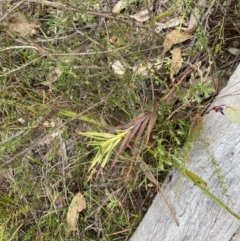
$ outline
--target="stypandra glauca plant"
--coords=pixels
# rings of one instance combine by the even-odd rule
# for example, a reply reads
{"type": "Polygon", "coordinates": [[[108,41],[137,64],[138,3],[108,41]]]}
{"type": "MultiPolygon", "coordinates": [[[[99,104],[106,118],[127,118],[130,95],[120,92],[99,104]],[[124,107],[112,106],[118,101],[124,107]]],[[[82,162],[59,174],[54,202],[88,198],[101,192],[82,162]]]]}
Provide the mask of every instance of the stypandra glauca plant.
{"type": "MultiPolygon", "coordinates": [[[[116,148],[118,148],[111,164],[111,169],[115,164],[120,156],[131,143],[133,148],[134,149],[145,131],[146,129],[146,138],[145,145],[146,147],[158,116],[158,112],[159,104],[156,104],[152,111],[147,111],[143,112],[134,119],[124,124],[117,127],[108,127],[111,131],[106,133],[94,132],[78,132],[79,134],[93,139],[88,143],[93,147],[96,152],[89,169],[89,181],[96,172],[96,166],[100,165],[103,169],[109,161],[112,154],[116,148]]],[[[164,153],[164,147],[161,151],[152,149],[149,146],[147,152],[158,158],[160,154],[166,165],[175,167],[189,180],[192,182],[217,204],[240,221],[240,216],[220,200],[207,189],[207,183],[200,177],[186,168],[184,163],[188,159],[188,155],[192,147],[194,142],[198,137],[202,129],[203,122],[201,116],[197,114],[193,119],[192,123],[189,129],[188,137],[185,145],[181,150],[178,156],[164,153]],[[176,159],[179,161],[174,161],[176,159]]],[[[214,111],[223,115],[233,122],[240,123],[240,108],[226,105],[222,105],[220,106],[215,106],[206,113],[207,115],[210,111],[214,111]]],[[[159,187],[156,183],[156,180],[148,169],[146,176],[148,179],[159,187]]],[[[178,222],[170,206],[168,205],[171,212],[177,224],[178,222]]],[[[101,117],[102,124],[106,127],[107,125],[103,118],[101,117]]],[[[167,201],[160,190],[160,193],[167,203],[167,201]]],[[[146,167],[145,162],[144,165],[146,167]]]]}
{"type": "Polygon", "coordinates": [[[140,139],[143,134],[144,130],[147,129],[147,138],[146,142],[148,142],[151,132],[154,126],[157,119],[157,113],[159,105],[157,103],[152,111],[146,111],[137,116],[136,118],[124,124],[117,127],[109,127],[106,123],[102,116],[101,121],[104,126],[111,130],[112,133],[87,132],[78,132],[79,134],[93,139],[94,140],[89,142],[89,145],[93,146],[95,151],[98,151],[92,161],[92,163],[89,169],[90,174],[89,179],[91,179],[93,174],[95,171],[95,166],[100,163],[101,169],[105,167],[109,160],[111,155],[115,149],[118,144],[121,143],[119,148],[117,152],[111,165],[111,169],[114,166],[119,157],[124,151],[134,137],[135,137],[135,142],[134,140],[133,148],[135,148],[140,139]]]}

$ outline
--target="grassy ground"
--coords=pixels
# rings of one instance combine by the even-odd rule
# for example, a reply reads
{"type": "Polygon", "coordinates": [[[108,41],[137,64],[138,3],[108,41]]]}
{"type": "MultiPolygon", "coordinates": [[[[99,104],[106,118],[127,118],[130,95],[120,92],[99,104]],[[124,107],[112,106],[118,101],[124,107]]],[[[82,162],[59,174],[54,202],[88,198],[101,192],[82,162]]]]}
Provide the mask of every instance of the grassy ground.
{"type": "Polygon", "coordinates": [[[174,73],[170,52],[162,54],[166,34],[175,28],[165,28],[160,32],[155,31],[157,23],[163,23],[176,17],[180,17],[182,27],[186,27],[190,16],[194,11],[194,2],[177,1],[174,5],[170,2],[160,7],[159,0],[155,2],[149,19],[143,22],[130,19],[129,16],[151,7],[147,1],[132,1],[116,15],[110,13],[117,2],[90,0],[84,2],[59,0],[55,2],[43,1],[41,5],[34,1],[6,1],[2,6],[0,41],[1,45],[0,54],[0,165],[0,240],[128,240],[142,219],[157,191],[155,180],[161,183],[171,164],[184,165],[185,159],[181,150],[186,142],[189,128],[195,114],[203,114],[206,107],[214,96],[226,82],[239,58],[225,51],[227,47],[239,48],[239,25],[237,21],[240,4],[226,1],[206,3],[209,8],[200,8],[201,16],[187,40],[173,44],[181,49],[183,63],[178,71],[174,73]],[[109,156],[105,167],[101,168],[99,162],[94,165],[91,179],[89,169],[97,151],[91,144],[92,139],[83,132],[105,133],[102,140],[106,140],[106,135],[115,133],[111,130],[114,126],[126,127],[126,122],[139,120],[141,113],[159,114],[149,131],[150,122],[143,128],[141,137],[133,148],[133,142],[139,137],[133,136],[113,167],[111,163],[115,154],[109,156]],[[66,219],[68,207],[77,192],[82,192],[88,207],[79,214],[76,231],[70,231],[66,219]],[[150,178],[139,164],[141,159],[154,179],[150,178]],[[157,102],[159,106],[158,111],[153,111],[157,102]],[[148,144],[145,137],[151,133],[148,144]]]}

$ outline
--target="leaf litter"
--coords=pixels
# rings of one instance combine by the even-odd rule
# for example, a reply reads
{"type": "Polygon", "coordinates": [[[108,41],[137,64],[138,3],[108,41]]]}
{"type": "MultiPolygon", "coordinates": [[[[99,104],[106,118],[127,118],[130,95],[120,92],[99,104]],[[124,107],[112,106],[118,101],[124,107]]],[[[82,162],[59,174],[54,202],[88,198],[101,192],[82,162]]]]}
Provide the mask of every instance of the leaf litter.
{"type": "Polygon", "coordinates": [[[192,35],[192,30],[190,31],[186,31],[179,29],[175,29],[166,34],[166,35],[164,39],[163,46],[164,47],[161,55],[164,57],[166,53],[170,50],[173,45],[176,44],[184,42],[189,39],[192,35]]]}
{"type": "Polygon", "coordinates": [[[182,67],[183,61],[181,51],[181,49],[177,47],[174,47],[176,48],[172,48],[174,49],[169,52],[172,54],[171,65],[171,69],[170,78],[172,81],[173,82],[174,75],[178,74],[178,73],[182,67]]]}
{"type": "Polygon", "coordinates": [[[68,226],[70,231],[77,231],[78,229],[77,225],[78,221],[79,213],[85,209],[86,209],[86,201],[82,194],[79,191],[73,198],[68,208],[67,217],[66,216],[68,226]]]}

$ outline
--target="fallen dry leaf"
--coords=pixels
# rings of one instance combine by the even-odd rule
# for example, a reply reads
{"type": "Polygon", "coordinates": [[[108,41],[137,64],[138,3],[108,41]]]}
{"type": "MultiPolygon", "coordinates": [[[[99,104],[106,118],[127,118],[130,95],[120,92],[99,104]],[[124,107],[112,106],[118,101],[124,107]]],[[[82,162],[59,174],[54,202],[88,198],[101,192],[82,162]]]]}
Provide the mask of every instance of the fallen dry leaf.
{"type": "Polygon", "coordinates": [[[183,42],[190,38],[191,36],[191,31],[182,31],[178,29],[176,29],[168,33],[165,37],[163,44],[164,48],[162,52],[162,57],[164,57],[167,52],[171,49],[172,45],[183,42]]]}
{"type": "Polygon", "coordinates": [[[150,18],[149,10],[147,9],[143,9],[145,10],[142,10],[135,14],[129,16],[139,22],[145,22],[149,20],[150,18]]]}
{"type": "Polygon", "coordinates": [[[138,76],[140,75],[141,76],[148,77],[153,66],[153,64],[149,62],[142,64],[141,63],[139,64],[134,65],[132,68],[134,74],[138,76]]]}
{"type": "Polygon", "coordinates": [[[148,7],[145,9],[143,9],[136,13],[136,14],[131,15],[129,16],[139,22],[145,22],[149,20],[151,16],[151,15],[149,11],[152,11],[153,9],[153,2],[152,0],[148,0],[148,7]]]}
{"type": "Polygon", "coordinates": [[[161,23],[156,22],[156,26],[155,31],[156,33],[160,33],[163,29],[177,27],[182,21],[182,17],[180,17],[182,16],[178,17],[168,20],[167,22],[163,23],[159,22],[161,23]]]}
{"type": "MultiPolygon", "coordinates": [[[[148,0],[148,6],[145,10],[144,8],[135,14],[129,16],[139,22],[145,22],[149,20],[150,18],[150,13],[148,12],[153,10],[153,0],[148,0]]],[[[135,1],[136,0],[119,0],[115,5],[112,10],[113,13],[120,13],[120,11],[124,9],[129,6],[130,6],[131,3],[135,1]]]]}
{"type": "Polygon", "coordinates": [[[119,1],[115,4],[115,5],[112,10],[113,13],[120,13],[121,10],[126,8],[129,4],[130,4],[135,0],[121,0],[119,1]]]}
{"type": "Polygon", "coordinates": [[[195,6],[196,6],[193,10],[190,16],[189,23],[188,21],[188,26],[187,30],[189,30],[197,27],[200,22],[201,22],[202,12],[208,7],[207,4],[208,4],[206,0],[199,0],[197,1],[195,6]]]}
{"type": "Polygon", "coordinates": [[[16,12],[10,16],[9,21],[7,25],[8,29],[13,32],[17,32],[23,37],[30,35],[32,35],[36,33],[36,26],[35,22],[31,19],[30,19],[22,13],[20,12],[16,12]]]}
{"type": "Polygon", "coordinates": [[[70,231],[76,231],[77,229],[77,223],[79,215],[80,212],[86,208],[86,203],[85,199],[81,193],[79,191],[79,193],[75,195],[75,196],[72,200],[68,209],[67,218],[67,223],[70,231]]]}
{"type": "Polygon", "coordinates": [[[171,51],[170,51],[172,55],[171,64],[171,70],[172,70],[170,74],[170,79],[172,80],[175,74],[176,75],[182,67],[183,60],[182,57],[181,53],[181,49],[177,47],[176,47],[171,51]]]}
{"type": "Polygon", "coordinates": [[[231,47],[227,48],[227,51],[232,54],[236,56],[240,54],[240,49],[238,48],[231,47]]]}
{"type": "Polygon", "coordinates": [[[114,61],[112,64],[112,68],[115,74],[120,75],[124,75],[125,71],[125,68],[122,63],[118,60],[114,61]]]}

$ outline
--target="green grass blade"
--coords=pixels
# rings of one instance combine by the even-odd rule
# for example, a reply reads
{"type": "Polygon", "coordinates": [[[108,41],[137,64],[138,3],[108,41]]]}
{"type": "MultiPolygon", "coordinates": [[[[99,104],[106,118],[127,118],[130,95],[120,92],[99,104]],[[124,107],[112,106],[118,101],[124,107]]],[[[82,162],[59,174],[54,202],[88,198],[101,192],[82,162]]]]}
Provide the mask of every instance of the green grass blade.
{"type": "Polygon", "coordinates": [[[99,121],[97,121],[85,115],[81,115],[71,111],[67,110],[61,110],[57,113],[60,115],[66,116],[67,117],[76,118],[85,122],[86,122],[100,126],[102,126],[101,122],[99,121]]]}
{"type": "Polygon", "coordinates": [[[100,148],[96,148],[98,149],[97,153],[93,159],[90,167],[89,168],[88,172],[92,170],[94,166],[98,164],[100,162],[101,152],[101,148],[99,147],[100,148]]]}
{"type": "Polygon", "coordinates": [[[206,187],[207,186],[207,182],[206,182],[201,178],[197,175],[185,168],[180,170],[181,172],[182,173],[186,176],[194,180],[200,184],[206,187]]]}
{"type": "Polygon", "coordinates": [[[209,191],[196,180],[194,179],[190,176],[183,173],[184,175],[196,185],[200,188],[202,192],[203,192],[217,204],[229,213],[240,221],[240,216],[235,212],[227,206],[213,194],[209,191]]]}
{"type": "Polygon", "coordinates": [[[83,132],[79,131],[78,134],[88,137],[101,140],[105,140],[108,139],[113,138],[116,136],[113,134],[108,133],[92,132],[83,132]]]}
{"type": "Polygon", "coordinates": [[[101,166],[103,169],[109,160],[111,153],[112,155],[113,145],[115,143],[111,143],[111,145],[109,145],[109,151],[107,152],[106,153],[104,158],[101,163],[101,166]]]}

